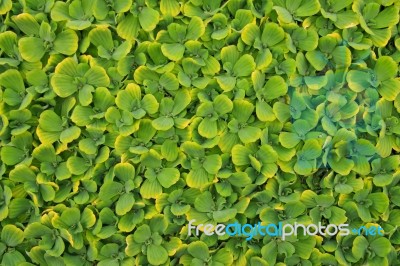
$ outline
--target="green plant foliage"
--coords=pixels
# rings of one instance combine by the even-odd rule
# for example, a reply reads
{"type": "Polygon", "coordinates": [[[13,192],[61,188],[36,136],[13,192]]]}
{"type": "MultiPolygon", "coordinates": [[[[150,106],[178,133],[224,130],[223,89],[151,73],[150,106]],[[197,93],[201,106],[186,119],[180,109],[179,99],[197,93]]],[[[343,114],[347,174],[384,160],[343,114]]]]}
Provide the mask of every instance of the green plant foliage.
{"type": "Polygon", "coordinates": [[[398,0],[159,0],[19,0],[0,0],[0,265],[9,266],[97,265],[101,266],[134,265],[264,265],[400,265],[400,29],[398,0]],[[293,235],[286,238],[256,235],[249,240],[246,235],[207,235],[204,228],[198,236],[188,224],[194,220],[193,224],[273,224],[284,223],[319,224],[349,224],[350,228],[382,226],[384,235],[293,235]]]}

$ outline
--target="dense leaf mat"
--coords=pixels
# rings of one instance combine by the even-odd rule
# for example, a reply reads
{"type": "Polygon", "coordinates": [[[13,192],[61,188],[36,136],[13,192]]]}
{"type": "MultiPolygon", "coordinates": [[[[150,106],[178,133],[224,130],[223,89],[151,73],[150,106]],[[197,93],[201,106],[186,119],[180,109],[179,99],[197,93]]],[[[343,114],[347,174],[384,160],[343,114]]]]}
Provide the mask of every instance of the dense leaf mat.
{"type": "Polygon", "coordinates": [[[1,147],[0,182],[0,261],[3,266],[50,265],[238,265],[400,265],[400,165],[400,122],[400,86],[399,71],[400,51],[399,0],[227,0],[160,0],[67,0],[0,0],[0,139],[1,147]],[[385,236],[305,236],[301,234],[283,240],[279,237],[256,236],[248,242],[245,236],[188,235],[188,222],[194,219],[199,223],[276,223],[333,224],[348,223],[352,227],[379,225],[385,230],[385,236]]]}

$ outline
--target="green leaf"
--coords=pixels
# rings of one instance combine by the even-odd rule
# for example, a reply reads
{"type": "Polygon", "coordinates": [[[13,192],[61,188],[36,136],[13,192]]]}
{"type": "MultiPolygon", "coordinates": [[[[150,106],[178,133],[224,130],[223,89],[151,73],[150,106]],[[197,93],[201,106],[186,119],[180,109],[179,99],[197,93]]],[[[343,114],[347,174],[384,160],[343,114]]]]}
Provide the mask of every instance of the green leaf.
{"type": "Polygon", "coordinates": [[[172,118],[168,117],[159,117],[152,121],[152,123],[153,127],[157,130],[165,131],[168,130],[174,126],[174,121],[172,118]]]}
{"type": "Polygon", "coordinates": [[[198,259],[200,259],[204,261],[208,259],[209,255],[209,250],[207,246],[204,242],[200,241],[196,241],[191,243],[188,245],[188,250],[189,254],[198,259]]]}
{"type": "Polygon", "coordinates": [[[398,67],[396,63],[391,57],[387,56],[381,56],[383,57],[379,57],[379,58],[376,62],[374,70],[376,74],[378,80],[382,82],[383,81],[387,80],[394,77],[396,75],[398,71],[398,67]]]}
{"type": "Polygon", "coordinates": [[[161,170],[161,171],[157,176],[157,178],[160,183],[164,188],[168,188],[175,184],[179,180],[180,174],[179,170],[174,168],[165,168],[161,170]]]}
{"type": "MultiPolygon", "coordinates": [[[[21,13],[11,18],[22,32],[29,36],[35,35],[38,36],[39,34],[40,25],[32,15],[28,13],[21,13]]],[[[3,5],[5,5],[4,0],[2,4],[3,5]]],[[[5,14],[3,13],[0,12],[0,14],[5,14]]],[[[10,2],[10,7],[11,5],[11,0],[10,2]]],[[[9,1],[5,1],[6,3],[9,1]]]]}
{"type": "Polygon", "coordinates": [[[107,182],[102,185],[99,192],[99,196],[100,198],[105,200],[110,199],[121,193],[123,189],[123,185],[121,183],[113,181],[109,181],[111,182],[107,182]]]}
{"type": "Polygon", "coordinates": [[[10,247],[15,247],[22,243],[24,239],[24,234],[22,230],[18,228],[14,225],[9,224],[4,226],[1,232],[1,239],[3,243],[10,247]]]}
{"type": "Polygon", "coordinates": [[[371,75],[369,73],[357,70],[350,70],[347,75],[346,77],[348,84],[349,88],[355,92],[359,93],[370,87],[370,79],[371,75]]]}
{"type": "Polygon", "coordinates": [[[67,166],[69,170],[72,174],[79,175],[83,174],[89,167],[86,162],[86,160],[80,157],[69,157],[67,161],[67,166]]]}
{"type": "Polygon", "coordinates": [[[261,136],[261,129],[256,127],[248,126],[239,130],[239,137],[240,139],[244,144],[254,142],[258,140],[261,136]]]}
{"type": "Polygon", "coordinates": [[[216,174],[220,169],[222,165],[222,161],[220,156],[216,154],[214,154],[206,157],[203,164],[204,169],[210,174],[216,174]]]}
{"type": "Polygon", "coordinates": [[[170,44],[162,44],[161,49],[163,54],[169,59],[173,61],[177,61],[181,59],[182,59],[185,49],[184,45],[177,43],[174,43],[170,44]]]}
{"type": "Polygon", "coordinates": [[[151,8],[147,7],[143,7],[140,13],[139,14],[139,20],[140,24],[145,31],[150,31],[154,30],[157,25],[159,21],[159,13],[155,10],[151,8]]]}
{"type": "Polygon", "coordinates": [[[251,55],[245,54],[238,59],[233,68],[233,71],[236,76],[240,77],[249,76],[255,69],[256,65],[254,61],[254,59],[251,55]]]}
{"type": "Polygon", "coordinates": [[[78,47],[78,37],[74,30],[66,30],[58,34],[53,44],[54,46],[54,50],[59,53],[66,55],[72,55],[77,51],[78,47]]]}
{"type": "Polygon", "coordinates": [[[192,17],[188,25],[186,37],[186,39],[193,40],[195,40],[199,38],[203,35],[205,31],[205,27],[201,18],[197,17],[192,17]]]}
{"type": "Polygon", "coordinates": [[[240,166],[244,165],[248,165],[250,162],[249,155],[251,154],[251,150],[241,145],[235,145],[232,150],[232,160],[234,164],[240,166]]]}
{"type": "Polygon", "coordinates": [[[134,41],[138,34],[139,28],[139,19],[131,14],[128,14],[117,26],[117,32],[120,37],[129,41],[134,41]]]}
{"type": "Polygon", "coordinates": [[[168,260],[168,254],[166,250],[163,246],[159,245],[151,244],[147,247],[147,258],[150,264],[151,263],[153,265],[160,265],[164,263],[168,260]]]}
{"type": "Polygon", "coordinates": [[[24,37],[19,40],[18,44],[19,50],[23,59],[29,62],[35,62],[39,61],[43,57],[45,53],[45,49],[43,41],[41,39],[34,37],[24,37]]]}
{"type": "Polygon", "coordinates": [[[132,208],[135,202],[135,200],[132,193],[124,193],[126,194],[122,194],[120,198],[118,200],[116,204],[116,214],[121,216],[124,215],[129,212],[132,208]]]}
{"type": "Polygon", "coordinates": [[[390,252],[392,248],[392,246],[387,238],[381,237],[372,241],[370,244],[371,249],[375,252],[375,254],[381,257],[385,258],[390,252]]]}

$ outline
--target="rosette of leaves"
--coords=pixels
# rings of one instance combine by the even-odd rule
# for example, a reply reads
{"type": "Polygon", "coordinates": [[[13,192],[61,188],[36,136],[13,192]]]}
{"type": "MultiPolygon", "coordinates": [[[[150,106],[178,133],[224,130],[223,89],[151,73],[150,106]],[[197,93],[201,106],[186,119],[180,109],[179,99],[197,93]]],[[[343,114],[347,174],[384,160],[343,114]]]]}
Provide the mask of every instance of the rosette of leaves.
{"type": "Polygon", "coordinates": [[[362,175],[367,175],[370,173],[371,169],[369,161],[376,152],[374,146],[367,140],[363,139],[359,139],[348,142],[349,141],[341,141],[335,144],[335,147],[332,151],[333,155],[330,160],[328,159],[329,164],[333,169],[339,173],[344,175],[348,174],[350,170],[352,170],[362,175]]]}
{"type": "Polygon", "coordinates": [[[96,66],[91,67],[85,63],[79,63],[73,58],[67,58],[58,64],[55,70],[55,74],[52,76],[51,83],[53,89],[58,96],[65,98],[70,96],[77,92],[78,94],[79,103],[83,106],[89,105],[92,101],[92,94],[95,90],[95,87],[106,87],[110,84],[110,80],[106,72],[102,67],[96,66]]]}
{"type": "Polygon", "coordinates": [[[0,242],[0,254],[1,264],[13,266],[26,262],[26,260],[19,249],[20,245],[24,242],[24,232],[19,228],[11,224],[7,224],[2,228],[0,242]]]}
{"type": "Polygon", "coordinates": [[[51,19],[57,22],[62,22],[66,21],[66,27],[67,27],[73,30],[78,30],[80,31],[89,28],[94,20],[93,12],[96,4],[96,0],[74,0],[70,2],[66,2],[56,1],[51,11],[51,19]]]}
{"type": "Polygon", "coordinates": [[[288,87],[283,78],[279,76],[271,76],[265,83],[266,76],[259,71],[255,71],[252,75],[252,80],[256,94],[257,99],[256,106],[256,112],[257,118],[261,121],[266,122],[275,120],[276,118],[272,108],[269,102],[279,98],[279,97],[284,96],[287,92],[288,87]]]}
{"type": "Polygon", "coordinates": [[[286,163],[290,161],[296,153],[296,149],[294,148],[286,148],[282,146],[279,140],[279,135],[282,133],[283,129],[283,125],[280,121],[276,120],[272,121],[274,122],[268,122],[267,127],[262,131],[262,135],[260,139],[262,145],[267,144],[271,145],[272,148],[277,152],[278,158],[278,164],[282,169],[286,169],[285,167],[286,163]]]}
{"type": "MultiPolygon", "coordinates": [[[[175,63],[170,61],[163,53],[162,48],[162,44],[158,42],[145,42],[138,45],[138,51],[140,51],[143,49],[139,49],[143,46],[144,51],[147,51],[147,56],[146,67],[151,70],[157,72],[155,73],[163,74],[169,72],[173,70],[175,66],[175,63]]],[[[151,79],[150,77],[147,78],[151,79]]]]}
{"type": "Polygon", "coordinates": [[[229,21],[225,15],[221,13],[216,13],[218,14],[215,14],[210,18],[206,20],[208,22],[205,31],[205,36],[201,37],[204,39],[209,38],[216,40],[222,40],[228,37],[231,32],[231,24],[227,22],[229,21]]]}
{"type": "Polygon", "coordinates": [[[305,204],[301,201],[290,201],[275,208],[265,207],[260,213],[260,219],[263,223],[268,224],[277,224],[280,222],[287,223],[291,223],[295,221],[300,222],[300,221],[305,222],[311,219],[305,214],[307,209],[305,204]]]}
{"type": "Polygon", "coordinates": [[[347,219],[346,215],[346,211],[336,206],[335,207],[336,199],[331,195],[319,195],[314,192],[310,190],[306,190],[302,192],[300,200],[305,204],[307,208],[311,209],[309,212],[312,220],[314,224],[318,224],[322,219],[328,220],[330,224],[345,224],[347,219]]]}
{"type": "Polygon", "coordinates": [[[60,155],[56,153],[56,151],[53,145],[49,143],[45,143],[40,145],[33,150],[32,154],[33,158],[34,158],[40,162],[40,171],[45,174],[50,176],[54,175],[59,180],[63,180],[68,178],[72,175],[69,171],[66,163],[60,155]]]}
{"type": "Polygon", "coordinates": [[[62,255],[65,250],[65,243],[59,229],[55,228],[52,224],[52,220],[56,215],[55,211],[51,211],[41,216],[39,221],[28,224],[24,231],[24,237],[28,240],[37,240],[36,245],[31,248],[27,254],[31,258],[33,262],[40,263],[46,265],[51,264],[52,258],[59,257],[62,255]]]}
{"type": "Polygon", "coordinates": [[[197,265],[195,266],[204,265],[233,265],[233,256],[231,252],[226,248],[222,248],[217,250],[211,254],[208,245],[201,241],[196,241],[191,243],[187,247],[187,254],[185,254],[180,258],[179,263],[185,266],[188,265],[197,265]]]}
{"type": "MultiPolygon", "coordinates": [[[[296,56],[295,64],[298,70],[297,73],[292,74],[289,78],[290,83],[289,84],[294,87],[299,87],[302,89],[299,91],[307,91],[311,94],[320,94],[321,89],[327,86],[329,76],[329,72],[326,73],[326,75],[322,75],[315,72],[313,65],[307,62],[306,58],[302,52],[298,52],[296,56]]],[[[292,97],[295,97],[294,92],[292,97]]]]}
{"type": "Polygon", "coordinates": [[[317,48],[318,44],[318,33],[313,29],[305,29],[301,27],[297,27],[290,33],[292,34],[287,36],[288,40],[288,47],[292,52],[296,52],[296,50],[309,51],[311,51],[317,48]]]}
{"type": "Polygon", "coordinates": [[[56,191],[59,190],[59,186],[49,177],[42,173],[36,173],[26,165],[20,164],[10,171],[10,180],[17,182],[22,183],[25,191],[32,199],[34,202],[38,202],[39,205],[43,205],[43,201],[46,202],[50,202],[55,199],[56,191]]]}
{"type": "Polygon", "coordinates": [[[0,153],[1,157],[1,161],[6,165],[13,166],[21,163],[22,164],[30,165],[32,161],[31,151],[32,147],[32,143],[33,139],[31,133],[25,132],[15,136],[11,137],[11,141],[3,146],[0,153]]]}
{"type": "Polygon", "coordinates": [[[179,71],[178,74],[178,79],[181,85],[185,87],[195,87],[199,89],[204,89],[208,84],[211,80],[209,77],[205,76],[199,76],[198,72],[200,71],[201,65],[198,65],[193,59],[189,58],[184,58],[182,61],[182,65],[183,71],[179,71]]]}
{"type": "Polygon", "coordinates": [[[104,131],[102,128],[90,127],[88,128],[82,132],[82,137],[79,142],[78,145],[79,150],[85,153],[86,154],[92,155],[96,154],[99,149],[100,148],[105,144],[106,140],[106,135],[104,135],[104,131]]]}
{"type": "Polygon", "coordinates": [[[389,253],[391,252],[393,248],[390,242],[387,238],[380,236],[366,236],[360,235],[355,238],[353,242],[352,253],[355,259],[357,259],[361,264],[366,262],[371,265],[389,265],[388,258],[389,253]]]}
{"type": "Polygon", "coordinates": [[[397,95],[399,94],[400,82],[398,78],[396,78],[398,72],[398,68],[397,64],[391,57],[387,56],[383,56],[378,58],[373,69],[374,70],[368,69],[367,71],[363,70],[350,70],[347,75],[346,79],[348,83],[349,88],[355,92],[359,93],[370,87],[375,88],[384,99],[388,101],[392,101],[395,100],[397,95]]]}
{"type": "Polygon", "coordinates": [[[222,161],[222,165],[220,170],[217,175],[218,181],[215,185],[216,190],[221,196],[226,197],[230,196],[233,192],[238,190],[250,184],[251,184],[251,180],[247,173],[243,172],[235,172],[235,168],[231,161],[229,154],[222,154],[221,157],[222,161]]]}
{"type": "Polygon", "coordinates": [[[372,41],[364,35],[362,31],[357,27],[349,27],[351,28],[347,28],[343,29],[342,38],[343,36],[343,41],[356,50],[360,50],[369,49],[372,45],[372,41]]]}
{"type": "Polygon", "coordinates": [[[67,166],[69,171],[74,175],[79,175],[77,176],[83,175],[87,177],[92,175],[96,168],[96,165],[101,164],[105,162],[109,159],[110,153],[110,148],[106,146],[102,146],[96,154],[87,154],[79,150],[75,153],[68,157],[67,162],[67,166]]]}
{"type": "Polygon", "coordinates": [[[168,219],[168,213],[171,213],[170,217],[175,224],[183,225],[186,221],[186,215],[189,211],[194,203],[195,199],[201,194],[199,190],[194,188],[184,190],[182,189],[177,189],[168,194],[167,193],[163,193],[156,198],[155,206],[158,212],[165,214],[168,219]]]}
{"type": "Polygon", "coordinates": [[[374,174],[373,179],[374,186],[375,185],[379,187],[383,187],[389,185],[392,181],[397,179],[398,177],[397,170],[399,169],[400,163],[400,156],[398,155],[394,155],[384,158],[378,158],[372,161],[371,163],[372,169],[371,173],[374,174]]]}
{"type": "Polygon", "coordinates": [[[313,109],[315,109],[312,105],[307,99],[308,98],[306,93],[301,93],[297,91],[290,92],[291,98],[291,102],[290,100],[289,106],[281,102],[276,102],[273,107],[274,113],[278,120],[283,123],[287,121],[290,118],[295,120],[299,119],[303,119],[307,121],[310,125],[314,127],[318,124],[319,118],[318,113],[313,109]]]}
{"type": "Polygon", "coordinates": [[[362,221],[367,223],[379,219],[379,215],[381,215],[386,211],[389,206],[389,200],[386,194],[382,192],[371,192],[365,188],[364,189],[357,191],[353,194],[341,194],[339,198],[338,205],[346,209],[348,208],[347,204],[348,205],[352,206],[357,212],[362,221]]]}
{"type": "Polygon", "coordinates": [[[127,265],[134,264],[134,259],[131,257],[127,257],[124,251],[124,247],[119,244],[115,243],[108,243],[104,245],[103,245],[99,251],[98,257],[95,259],[99,260],[98,264],[96,264],[102,266],[111,265],[127,265]]]}
{"type": "Polygon", "coordinates": [[[261,253],[262,257],[268,264],[266,265],[277,265],[281,262],[288,263],[292,259],[297,257],[298,258],[311,261],[316,260],[311,255],[317,242],[315,237],[311,236],[305,236],[301,233],[296,236],[288,236],[283,242],[279,237],[275,237],[265,236],[262,241],[263,246],[261,249],[261,253]]]}
{"type": "Polygon", "coordinates": [[[99,20],[105,20],[109,17],[111,21],[112,16],[117,16],[122,13],[129,11],[132,5],[132,0],[115,1],[103,0],[96,0],[95,3],[93,13],[94,17],[99,20]]]}
{"type": "Polygon", "coordinates": [[[51,222],[54,227],[60,230],[60,235],[70,243],[73,248],[77,249],[81,249],[84,244],[84,234],[85,230],[92,227],[96,222],[96,217],[91,209],[87,207],[81,212],[77,207],[72,207],[70,208],[66,207],[61,213],[61,215],[56,214],[52,219],[51,222]]]}
{"type": "Polygon", "coordinates": [[[36,0],[34,1],[26,1],[22,3],[23,9],[24,12],[28,13],[33,14],[38,18],[43,16],[43,14],[49,14],[51,10],[54,5],[54,1],[52,0],[36,0]]]}
{"type": "Polygon", "coordinates": [[[6,185],[0,185],[0,202],[2,203],[0,209],[0,221],[2,221],[8,217],[9,213],[9,206],[12,196],[12,190],[6,185]]]}
{"type": "Polygon", "coordinates": [[[151,120],[147,119],[141,119],[139,130],[132,134],[135,137],[129,136],[125,136],[119,135],[115,140],[115,152],[120,155],[124,158],[128,158],[136,163],[140,162],[141,155],[148,153],[154,144],[152,140],[156,133],[156,131],[152,125],[151,120]]]}
{"type": "Polygon", "coordinates": [[[33,99],[33,94],[29,93],[25,87],[23,79],[20,72],[14,69],[10,69],[0,74],[0,83],[4,90],[2,93],[2,101],[10,106],[21,110],[25,108],[30,105],[33,99]]]}
{"type": "Polygon", "coordinates": [[[295,172],[301,175],[308,175],[316,171],[317,167],[317,158],[322,154],[321,145],[317,139],[309,139],[304,142],[304,144],[299,152],[298,150],[297,155],[296,153],[297,159],[294,164],[293,169],[295,172]]]}
{"type": "Polygon", "coordinates": [[[108,60],[113,60],[118,61],[125,57],[130,51],[132,47],[132,43],[130,41],[126,41],[119,43],[112,38],[112,34],[109,28],[105,26],[98,26],[89,32],[88,37],[91,43],[97,47],[97,53],[99,57],[108,60]]]}
{"type": "Polygon", "coordinates": [[[221,168],[222,164],[222,160],[219,154],[206,153],[206,150],[200,145],[194,142],[186,141],[181,144],[181,149],[184,153],[186,158],[182,161],[182,168],[190,170],[186,177],[186,183],[189,187],[196,188],[202,188],[207,186],[211,183],[218,172],[221,168]]]}
{"type": "Polygon", "coordinates": [[[41,69],[35,69],[31,71],[30,71],[26,74],[26,78],[27,82],[32,86],[26,89],[31,94],[32,94],[36,101],[47,103],[54,106],[55,104],[55,96],[56,96],[54,92],[51,88],[50,86],[49,79],[45,71],[41,69]]]}
{"type": "Polygon", "coordinates": [[[245,54],[241,55],[237,47],[233,45],[225,46],[221,51],[221,55],[222,67],[225,72],[221,74],[215,77],[215,78],[222,90],[226,92],[232,91],[240,80],[241,78],[249,77],[256,67],[256,64],[253,57],[249,54],[245,54]]]}
{"type": "Polygon", "coordinates": [[[119,22],[117,26],[117,32],[120,37],[129,41],[133,41],[138,35],[141,30],[143,30],[146,32],[150,32],[154,30],[159,22],[160,18],[160,14],[155,8],[156,4],[150,1],[146,0],[137,0],[139,1],[134,1],[130,7],[129,11],[119,22]]]}
{"type": "Polygon", "coordinates": [[[60,32],[56,32],[56,25],[43,22],[39,25],[33,16],[28,13],[23,13],[13,17],[13,20],[20,30],[30,37],[22,37],[18,42],[18,47],[23,59],[29,62],[36,62],[41,60],[46,54],[50,55],[59,53],[65,55],[72,55],[78,50],[78,37],[74,30],[67,29],[60,32]]]}
{"type": "MultiPolygon", "coordinates": [[[[201,75],[195,76],[196,80],[193,84],[199,84],[201,85],[205,83],[205,80],[208,80],[208,75],[214,75],[220,71],[220,65],[219,61],[215,57],[215,55],[208,50],[203,47],[204,43],[196,40],[189,40],[185,42],[185,49],[184,58],[192,60],[187,62],[193,62],[197,66],[201,66],[201,71],[205,77],[201,77],[201,75]]],[[[191,66],[192,70],[197,69],[195,66],[191,66]]]]}
{"type": "Polygon", "coordinates": [[[248,176],[256,183],[259,179],[264,180],[270,178],[274,176],[278,169],[276,162],[278,158],[277,152],[268,144],[266,144],[259,146],[254,143],[251,143],[244,146],[239,144],[234,146],[232,150],[232,161],[234,165],[244,169],[249,173],[252,174],[248,176]],[[250,170],[254,168],[254,172],[250,170]]]}
{"type": "Polygon", "coordinates": [[[377,129],[380,128],[379,137],[376,146],[378,154],[382,157],[386,157],[390,155],[393,149],[398,151],[400,147],[397,142],[397,139],[399,139],[400,131],[400,125],[398,116],[396,112],[393,112],[393,107],[392,103],[382,99],[377,103],[376,113],[379,115],[380,119],[379,121],[373,121],[378,123],[377,129]]]}
{"type": "Polygon", "coordinates": [[[112,132],[113,131],[118,131],[119,135],[124,136],[128,136],[132,134],[138,130],[139,129],[140,121],[133,118],[132,111],[127,111],[121,110],[114,106],[110,106],[107,110],[105,114],[105,120],[109,123],[108,128],[110,128],[112,132]]]}
{"type": "Polygon", "coordinates": [[[93,100],[93,105],[89,106],[76,105],[72,111],[71,117],[71,121],[77,126],[82,127],[88,127],[93,125],[100,127],[106,127],[107,122],[106,119],[106,115],[109,108],[115,104],[115,97],[111,93],[106,87],[99,87],[94,91],[93,100]]]}
{"type": "Polygon", "coordinates": [[[321,7],[319,1],[315,0],[310,1],[296,0],[298,1],[282,0],[275,0],[273,8],[278,15],[278,19],[281,23],[286,24],[294,23],[298,21],[302,22],[304,17],[309,17],[319,12],[321,7]]]}
{"type": "Polygon", "coordinates": [[[392,244],[399,244],[400,240],[400,232],[398,226],[397,228],[398,221],[399,223],[400,214],[398,209],[391,209],[389,213],[387,221],[386,220],[382,226],[383,230],[388,236],[388,238],[392,244]]]}
{"type": "Polygon", "coordinates": [[[255,117],[253,115],[254,110],[254,106],[250,101],[238,99],[233,101],[233,108],[230,116],[230,120],[227,126],[229,130],[222,134],[219,144],[222,150],[231,150],[235,144],[243,143],[244,144],[255,142],[261,137],[261,128],[257,126],[255,117]]]}
{"type": "Polygon", "coordinates": [[[203,118],[201,122],[199,123],[198,127],[198,131],[200,135],[206,138],[210,139],[216,137],[221,130],[225,128],[223,121],[221,121],[224,117],[228,117],[225,115],[233,110],[233,102],[224,94],[221,94],[217,96],[211,101],[206,101],[200,104],[197,109],[196,115],[203,118]]]}
{"type": "MultiPolygon", "coordinates": [[[[142,66],[146,64],[147,60],[145,53],[147,47],[144,42],[136,46],[135,49],[131,49],[130,53],[129,53],[118,61],[117,64],[117,70],[120,75],[125,76],[136,70],[139,66],[142,66]]],[[[154,66],[157,67],[162,67],[160,66],[154,66]]]]}
{"type": "Polygon", "coordinates": [[[169,72],[163,73],[161,75],[145,66],[140,66],[134,73],[134,78],[137,83],[144,86],[144,90],[146,94],[152,94],[156,97],[157,101],[161,102],[161,100],[167,96],[174,95],[176,94],[179,87],[179,82],[177,77],[173,73],[169,72]]]}
{"type": "Polygon", "coordinates": [[[310,131],[314,128],[307,121],[303,119],[300,119],[293,122],[291,132],[282,132],[279,136],[279,140],[283,147],[288,148],[293,148],[297,146],[298,144],[314,137],[316,137],[314,133],[318,133],[319,132],[310,131]]]}
{"type": "Polygon", "coordinates": [[[194,205],[189,211],[186,215],[188,220],[196,219],[196,221],[192,224],[204,224],[209,223],[215,225],[218,223],[224,223],[234,219],[237,213],[237,209],[227,207],[227,202],[226,198],[217,196],[218,197],[213,197],[210,191],[206,191],[196,198],[194,205]]]}
{"type": "Polygon", "coordinates": [[[202,20],[198,17],[192,17],[188,25],[175,23],[168,24],[167,30],[163,30],[159,31],[156,38],[157,42],[162,43],[161,48],[163,54],[169,59],[173,61],[178,61],[183,58],[185,51],[185,42],[192,40],[196,40],[201,37],[204,33],[205,27],[202,20]]]}
{"type": "Polygon", "coordinates": [[[355,101],[355,95],[343,95],[332,92],[328,92],[326,99],[328,101],[322,103],[318,105],[316,109],[318,114],[321,119],[321,123],[322,127],[329,135],[333,135],[337,134],[338,128],[349,128],[351,122],[355,120],[356,116],[359,111],[359,107],[355,101]]]}
{"type": "Polygon", "coordinates": [[[215,1],[211,0],[206,0],[201,2],[197,1],[190,1],[184,4],[183,9],[183,13],[185,16],[192,17],[198,17],[204,20],[204,19],[208,18],[212,16],[222,9],[221,4],[222,1],[220,0],[215,1]]]}
{"type": "Polygon", "coordinates": [[[116,99],[116,103],[119,108],[124,111],[131,113],[133,117],[138,120],[142,118],[146,115],[151,115],[155,114],[158,110],[159,104],[154,96],[150,94],[147,94],[142,97],[142,93],[140,87],[136,84],[130,82],[124,90],[120,90],[117,95],[116,99]]]}
{"type": "MultiPolygon", "coordinates": [[[[220,140],[220,136],[218,135],[213,138],[210,139],[202,136],[199,132],[199,125],[202,121],[202,117],[195,117],[187,128],[190,132],[192,136],[192,140],[205,148],[212,148],[216,146],[219,142],[220,140]]],[[[227,151],[222,151],[225,152],[229,152],[227,151]]]]}
{"type": "MultiPolygon", "coordinates": [[[[0,48],[3,52],[2,54],[2,58],[0,58],[0,66],[6,66],[8,65],[14,67],[21,67],[23,71],[23,66],[26,67],[31,63],[24,62],[17,47],[17,34],[11,31],[5,31],[1,33],[0,34],[0,48]]],[[[31,64],[34,65],[40,68],[40,62],[38,62],[31,64]]]]}
{"type": "Polygon", "coordinates": [[[186,118],[185,117],[187,113],[186,107],[191,103],[191,97],[187,89],[182,89],[177,92],[174,97],[167,97],[162,99],[159,108],[159,117],[155,118],[152,122],[153,127],[157,130],[166,131],[174,127],[180,129],[186,128],[190,122],[190,119],[186,118]]]}
{"type": "MultiPolygon", "coordinates": [[[[298,179],[296,175],[292,173],[278,172],[274,178],[270,178],[266,183],[265,188],[267,189],[266,194],[262,197],[265,197],[266,202],[272,201],[273,202],[279,204],[279,202],[286,203],[299,201],[303,188],[299,184],[298,179]]],[[[258,191],[254,194],[257,195],[258,191]]]]}
{"type": "Polygon", "coordinates": [[[29,130],[32,126],[33,122],[32,115],[30,111],[26,109],[21,109],[23,110],[11,110],[9,113],[9,122],[8,126],[11,131],[9,132],[14,136],[23,133],[29,130]]]}
{"type": "Polygon", "coordinates": [[[164,240],[162,236],[167,229],[168,223],[164,216],[160,214],[156,214],[149,222],[149,224],[143,224],[136,229],[134,233],[126,237],[126,242],[127,246],[125,249],[125,253],[129,256],[138,256],[140,257],[144,255],[146,258],[148,263],[152,265],[158,265],[165,264],[168,260],[169,252],[171,252],[170,248],[169,243],[164,240]]]}
{"type": "Polygon", "coordinates": [[[308,51],[305,55],[307,60],[312,66],[315,70],[323,73],[324,69],[328,68],[332,69],[341,70],[347,69],[351,65],[352,59],[352,55],[351,50],[347,47],[343,45],[339,45],[340,39],[336,36],[331,36],[327,35],[319,39],[318,50],[308,51]]]}
{"type": "Polygon", "coordinates": [[[334,1],[324,0],[320,1],[321,7],[321,12],[322,16],[334,22],[335,26],[341,29],[345,29],[353,27],[359,24],[358,17],[354,11],[347,9],[353,2],[349,0],[343,1],[334,1]]]}
{"type": "Polygon", "coordinates": [[[160,154],[154,150],[150,150],[149,153],[145,154],[142,158],[142,165],[146,168],[144,175],[145,179],[141,185],[140,189],[140,193],[144,199],[153,198],[157,198],[157,196],[161,195],[163,191],[163,188],[168,188],[177,183],[180,177],[180,173],[178,169],[172,167],[168,167],[168,165],[163,164],[162,158],[160,154]]]}
{"type": "Polygon", "coordinates": [[[323,163],[330,166],[334,171],[342,175],[348,175],[352,170],[360,174],[366,175],[369,174],[371,169],[369,161],[376,152],[375,148],[368,140],[362,139],[358,139],[354,132],[341,128],[336,134],[331,141],[328,140],[325,144],[326,150],[323,157],[323,163]]]}
{"type": "Polygon", "coordinates": [[[340,194],[348,194],[358,190],[363,189],[364,183],[362,179],[357,177],[355,172],[351,172],[347,175],[335,174],[334,172],[330,172],[328,175],[323,178],[323,180],[322,187],[332,189],[336,192],[340,194]]]}
{"type": "Polygon", "coordinates": [[[352,8],[354,12],[358,15],[358,19],[362,28],[369,34],[372,41],[375,46],[381,47],[385,46],[388,42],[391,36],[391,26],[396,25],[399,21],[399,10],[398,6],[394,5],[386,5],[382,6],[378,3],[361,0],[356,0],[358,1],[354,1],[352,8]]]}
{"type": "Polygon", "coordinates": [[[79,138],[81,131],[79,127],[71,125],[70,124],[67,117],[63,116],[64,120],[57,114],[52,110],[44,110],[40,115],[39,120],[39,124],[36,130],[36,134],[38,135],[40,141],[45,144],[51,144],[58,141],[62,143],[67,144],[79,138]]]}

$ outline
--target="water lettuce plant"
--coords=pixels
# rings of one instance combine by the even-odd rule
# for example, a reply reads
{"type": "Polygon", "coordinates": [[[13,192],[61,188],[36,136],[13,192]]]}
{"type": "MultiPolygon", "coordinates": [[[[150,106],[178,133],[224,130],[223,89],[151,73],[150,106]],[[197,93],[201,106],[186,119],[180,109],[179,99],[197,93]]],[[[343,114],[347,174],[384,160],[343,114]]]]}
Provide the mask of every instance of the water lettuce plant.
{"type": "Polygon", "coordinates": [[[164,265],[264,265],[400,265],[400,61],[400,2],[396,0],[159,0],[19,0],[0,0],[0,265],[11,266],[46,265],[164,265]],[[252,225],[296,223],[317,226],[349,224],[349,235],[312,233],[287,236],[256,234],[252,225]],[[242,232],[222,231],[221,225],[246,225],[242,232]],[[382,234],[368,233],[380,226],[382,234]]]}

